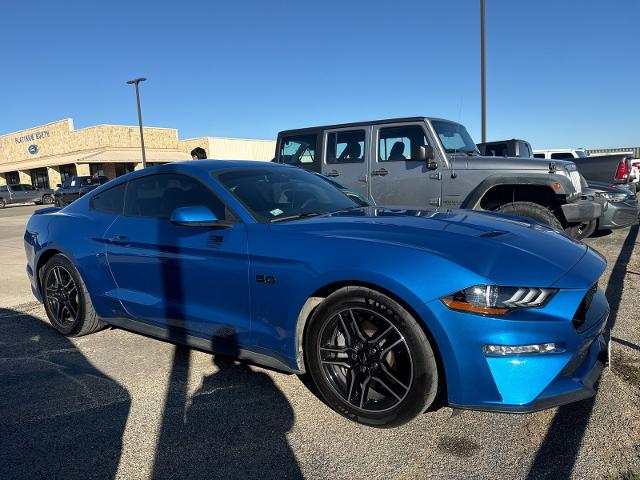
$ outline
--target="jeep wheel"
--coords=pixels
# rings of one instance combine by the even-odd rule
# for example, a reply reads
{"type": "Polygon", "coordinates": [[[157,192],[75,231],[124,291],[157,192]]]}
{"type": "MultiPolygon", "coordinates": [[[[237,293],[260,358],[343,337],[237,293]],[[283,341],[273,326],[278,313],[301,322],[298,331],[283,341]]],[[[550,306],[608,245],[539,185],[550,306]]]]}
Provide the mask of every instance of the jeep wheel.
{"type": "Polygon", "coordinates": [[[434,353],[428,338],[413,316],[400,305],[388,297],[372,289],[361,287],[346,287],[330,295],[314,312],[305,336],[305,350],[308,369],[315,384],[327,403],[340,414],[354,421],[375,427],[386,428],[406,423],[427,409],[434,401],[438,387],[438,370],[434,353]]]}
{"type": "Polygon", "coordinates": [[[501,206],[496,211],[501,213],[529,218],[550,226],[560,231],[564,230],[563,226],[556,216],[547,208],[531,202],[512,202],[501,206]]]}

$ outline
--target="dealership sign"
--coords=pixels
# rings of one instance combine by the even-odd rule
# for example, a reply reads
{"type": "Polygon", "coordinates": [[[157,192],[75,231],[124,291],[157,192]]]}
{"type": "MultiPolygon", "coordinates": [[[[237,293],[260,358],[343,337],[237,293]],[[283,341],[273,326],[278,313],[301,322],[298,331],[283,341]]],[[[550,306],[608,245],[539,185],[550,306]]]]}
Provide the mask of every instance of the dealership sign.
{"type": "Polygon", "coordinates": [[[43,131],[38,131],[31,134],[15,137],[14,139],[17,144],[28,142],[45,138],[49,137],[49,130],[41,130],[43,131]]]}
{"type": "Polygon", "coordinates": [[[36,154],[38,151],[39,150],[37,145],[35,144],[33,144],[28,147],[29,154],[36,154]]]}

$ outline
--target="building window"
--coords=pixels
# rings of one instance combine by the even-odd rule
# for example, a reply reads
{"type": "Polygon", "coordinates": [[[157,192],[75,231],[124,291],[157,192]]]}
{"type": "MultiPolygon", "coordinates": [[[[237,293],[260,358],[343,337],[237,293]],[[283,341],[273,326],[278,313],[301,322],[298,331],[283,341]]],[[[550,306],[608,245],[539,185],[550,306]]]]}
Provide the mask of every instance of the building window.
{"type": "Polygon", "coordinates": [[[60,175],[61,179],[60,183],[64,183],[67,179],[78,175],[77,174],[76,168],[74,164],[68,164],[66,165],[61,165],[59,168],[60,175]]]}
{"type": "Polygon", "coordinates": [[[115,163],[114,165],[116,178],[117,177],[118,177],[134,171],[134,168],[135,164],[133,163],[115,163]]]}
{"type": "Polygon", "coordinates": [[[91,177],[92,176],[105,176],[104,170],[102,164],[97,163],[95,164],[89,164],[91,177]]]}
{"type": "Polygon", "coordinates": [[[48,173],[46,168],[39,168],[37,169],[31,169],[31,175],[32,185],[36,188],[49,188],[49,182],[48,173]]]}
{"type": "Polygon", "coordinates": [[[7,184],[11,185],[12,184],[19,184],[20,182],[19,174],[16,170],[11,172],[7,172],[5,175],[5,179],[7,184]]]}

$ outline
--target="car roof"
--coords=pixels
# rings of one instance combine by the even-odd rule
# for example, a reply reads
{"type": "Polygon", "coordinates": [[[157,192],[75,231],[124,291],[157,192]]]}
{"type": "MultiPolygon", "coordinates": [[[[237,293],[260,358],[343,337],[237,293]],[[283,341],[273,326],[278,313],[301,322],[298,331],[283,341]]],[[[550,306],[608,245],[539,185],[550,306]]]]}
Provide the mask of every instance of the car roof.
{"type": "Polygon", "coordinates": [[[286,130],[279,132],[279,136],[284,134],[301,133],[311,133],[315,131],[338,128],[343,128],[364,126],[384,124],[397,123],[416,122],[428,120],[431,121],[444,121],[454,123],[458,123],[451,120],[435,117],[415,116],[417,117],[405,117],[354,122],[338,124],[325,125],[317,126],[286,130]]]}

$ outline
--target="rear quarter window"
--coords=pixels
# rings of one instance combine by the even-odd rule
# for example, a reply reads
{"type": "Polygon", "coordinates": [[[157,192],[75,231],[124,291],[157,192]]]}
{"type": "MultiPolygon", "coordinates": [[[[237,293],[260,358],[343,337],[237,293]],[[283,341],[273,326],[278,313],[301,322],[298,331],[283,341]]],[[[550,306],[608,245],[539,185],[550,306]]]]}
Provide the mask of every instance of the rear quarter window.
{"type": "Polygon", "coordinates": [[[91,201],[91,208],[97,211],[118,215],[122,214],[123,210],[126,187],[126,183],[123,183],[94,195],[91,201]]]}

